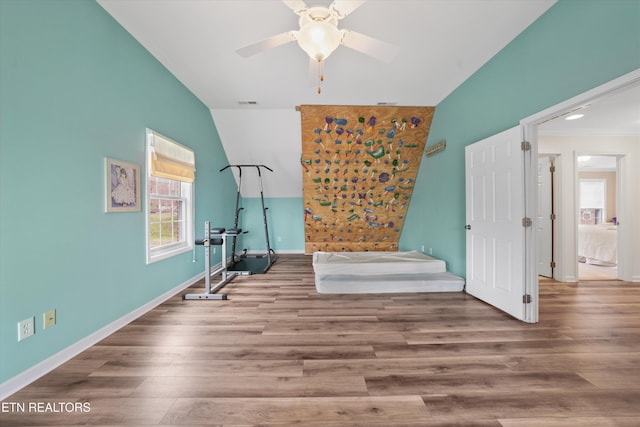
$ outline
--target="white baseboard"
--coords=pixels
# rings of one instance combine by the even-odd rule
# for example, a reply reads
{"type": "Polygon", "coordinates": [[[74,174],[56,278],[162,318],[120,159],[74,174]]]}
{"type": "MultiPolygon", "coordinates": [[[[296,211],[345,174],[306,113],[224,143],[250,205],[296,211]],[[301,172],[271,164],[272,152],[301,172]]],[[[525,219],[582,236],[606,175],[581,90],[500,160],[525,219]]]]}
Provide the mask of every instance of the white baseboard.
{"type": "Polygon", "coordinates": [[[579,280],[574,276],[568,275],[570,276],[558,277],[557,277],[553,279],[564,283],[577,283],[579,280]]]}
{"type": "MultiPolygon", "coordinates": [[[[159,296],[140,307],[55,354],[21,373],[0,384],[0,402],[56,368],[118,330],[151,310],[175,295],[177,293],[193,285],[204,277],[204,272],[203,272],[159,296]]],[[[218,268],[219,265],[212,267],[212,271],[218,268]]]]}
{"type": "MultiPolygon", "coordinates": [[[[276,254],[305,254],[304,249],[300,249],[302,250],[275,250],[276,254]]],[[[265,254],[265,250],[248,250],[247,253],[249,255],[256,255],[265,254]]],[[[239,252],[240,255],[243,252],[239,252]]]]}

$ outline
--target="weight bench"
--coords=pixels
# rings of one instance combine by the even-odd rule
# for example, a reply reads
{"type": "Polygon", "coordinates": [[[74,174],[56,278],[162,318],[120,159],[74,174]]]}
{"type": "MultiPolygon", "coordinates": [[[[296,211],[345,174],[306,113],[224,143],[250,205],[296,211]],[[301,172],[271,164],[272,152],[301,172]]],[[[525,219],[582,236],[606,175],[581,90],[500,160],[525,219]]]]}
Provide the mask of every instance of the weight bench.
{"type": "Polygon", "coordinates": [[[234,278],[239,275],[250,275],[249,271],[229,271],[227,263],[227,237],[232,237],[237,236],[243,232],[238,228],[227,229],[223,228],[210,228],[210,222],[206,221],[205,223],[204,238],[196,239],[194,244],[204,246],[205,250],[205,293],[188,293],[183,295],[183,300],[200,300],[204,299],[223,300],[227,300],[227,295],[216,293],[234,278]],[[211,246],[221,246],[221,267],[212,272],[211,266],[211,246]],[[221,280],[215,285],[211,287],[211,277],[219,273],[221,274],[221,280]]]}

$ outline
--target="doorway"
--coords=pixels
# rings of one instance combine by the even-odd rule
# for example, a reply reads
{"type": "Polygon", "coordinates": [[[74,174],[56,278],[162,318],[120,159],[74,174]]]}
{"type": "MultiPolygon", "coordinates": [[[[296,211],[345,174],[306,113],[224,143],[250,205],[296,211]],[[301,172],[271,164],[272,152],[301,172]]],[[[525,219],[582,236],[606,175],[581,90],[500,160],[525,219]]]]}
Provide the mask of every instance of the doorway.
{"type": "Polygon", "coordinates": [[[577,165],[578,177],[576,185],[578,197],[578,217],[577,221],[578,251],[578,277],[579,281],[604,280],[618,280],[617,262],[617,160],[617,156],[587,155],[582,155],[577,158],[577,165]]]}
{"type": "Polygon", "coordinates": [[[552,233],[554,261],[553,279],[565,282],[578,282],[577,212],[579,200],[575,190],[578,158],[587,149],[599,155],[612,155],[617,157],[617,214],[618,239],[616,247],[623,256],[618,256],[618,278],[626,282],[640,281],[640,266],[630,261],[640,253],[640,230],[630,226],[632,214],[640,202],[640,195],[631,190],[632,183],[640,181],[637,164],[640,160],[640,125],[634,113],[640,108],[640,69],[628,74],[520,121],[520,125],[465,147],[465,186],[466,190],[467,292],[497,307],[519,319],[531,323],[538,323],[539,311],[538,239],[536,235],[538,200],[538,154],[560,150],[556,157],[563,166],[554,187],[562,190],[551,193],[563,194],[562,201],[554,211],[557,220],[552,233]],[[544,125],[558,119],[581,118],[585,114],[575,112],[587,108],[596,111],[610,100],[623,92],[632,93],[630,97],[623,97],[625,106],[614,115],[616,119],[631,111],[626,118],[635,134],[622,141],[612,141],[609,136],[606,143],[595,144],[591,139],[603,135],[568,136],[575,139],[572,144],[559,144],[553,148],[544,146],[544,125]],[[522,217],[510,215],[509,209],[491,210],[492,215],[485,215],[486,206],[499,206],[493,200],[475,196],[482,194],[487,182],[493,183],[491,195],[512,202],[521,208],[522,217]],[[520,227],[509,234],[500,247],[484,245],[489,240],[495,243],[498,230],[494,228],[483,229],[484,222],[493,224],[504,220],[505,212],[510,226],[521,220],[520,227]],[[514,275],[509,268],[496,269],[494,260],[501,259],[510,267],[510,259],[517,259],[521,262],[519,271],[514,275]],[[500,307],[498,299],[506,294],[509,304],[507,308],[500,307]],[[478,271],[476,293],[471,291],[474,274],[478,271]],[[486,300],[477,295],[490,288],[486,300]],[[482,155],[488,144],[492,155],[482,155]],[[520,180],[511,185],[512,176],[519,176],[520,180]],[[509,165],[495,172],[493,166],[509,165]],[[513,312],[512,307],[521,307],[520,314],[513,312]],[[484,167],[487,159],[491,160],[489,169],[484,167]],[[521,152],[520,156],[512,156],[513,151],[521,152]],[[520,158],[512,163],[504,159],[520,158]],[[484,277],[492,277],[490,282],[485,281],[484,277]],[[509,285],[498,288],[497,283],[509,285]],[[565,191],[566,182],[571,191],[565,191]],[[476,164],[480,173],[475,174],[476,164]],[[590,108],[597,103],[599,108],[590,108]],[[473,223],[474,218],[482,219],[473,223]],[[481,221],[490,217],[491,221],[481,221]]]}
{"type": "MultiPolygon", "coordinates": [[[[618,265],[613,278],[610,273],[607,278],[631,281],[639,275],[631,261],[638,249],[631,236],[632,207],[638,203],[637,195],[629,188],[635,180],[633,171],[640,147],[640,126],[635,117],[630,117],[628,111],[637,111],[640,107],[640,71],[636,71],[583,94],[522,121],[527,136],[531,139],[537,155],[554,155],[556,169],[554,186],[555,219],[552,237],[553,261],[555,265],[552,276],[556,281],[575,282],[586,279],[579,271],[578,255],[582,243],[579,239],[580,218],[590,218],[595,222],[618,230],[615,248],[618,257],[606,261],[618,265]],[[615,187],[604,198],[612,199],[606,206],[602,200],[598,206],[582,206],[579,193],[581,170],[588,155],[594,159],[605,158],[614,163],[608,170],[612,175],[606,178],[607,185],[615,187]]],[[[540,251],[537,245],[545,243],[536,236],[536,257],[540,251]]],[[[582,176],[583,181],[596,178],[582,176]]],[[[537,263],[538,257],[531,262],[537,263]]]]}

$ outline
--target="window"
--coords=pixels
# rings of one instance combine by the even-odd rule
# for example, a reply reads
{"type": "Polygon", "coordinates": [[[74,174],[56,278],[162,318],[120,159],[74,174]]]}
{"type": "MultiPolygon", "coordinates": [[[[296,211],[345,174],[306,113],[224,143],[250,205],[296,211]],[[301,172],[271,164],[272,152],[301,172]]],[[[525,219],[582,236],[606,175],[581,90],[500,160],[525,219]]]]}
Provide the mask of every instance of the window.
{"type": "Polygon", "coordinates": [[[606,216],[605,210],[606,204],[606,180],[602,179],[579,179],[580,209],[580,224],[600,224],[606,216]]]}
{"type": "Polygon", "coordinates": [[[193,151],[147,128],[147,184],[146,188],[147,210],[146,220],[147,240],[147,264],[184,252],[189,251],[193,248],[192,236],[193,232],[193,184],[195,176],[195,159],[193,151]]]}

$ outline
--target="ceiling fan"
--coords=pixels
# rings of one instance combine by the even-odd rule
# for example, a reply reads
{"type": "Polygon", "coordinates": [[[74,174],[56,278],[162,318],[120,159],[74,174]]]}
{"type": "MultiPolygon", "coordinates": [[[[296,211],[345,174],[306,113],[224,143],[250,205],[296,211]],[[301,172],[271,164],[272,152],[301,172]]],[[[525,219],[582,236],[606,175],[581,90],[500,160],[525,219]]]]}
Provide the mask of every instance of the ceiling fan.
{"type": "Polygon", "coordinates": [[[397,52],[397,46],[387,43],[348,29],[338,29],[338,21],[344,18],[363,4],[366,0],[334,0],[328,7],[322,6],[309,6],[302,0],[282,0],[284,4],[299,16],[299,29],[288,31],[249,45],[236,50],[238,54],[244,57],[248,57],[264,51],[296,40],[299,45],[310,57],[310,75],[318,75],[320,82],[324,80],[322,69],[324,60],[341,45],[360,52],[379,60],[386,62],[391,62],[397,52]]]}

